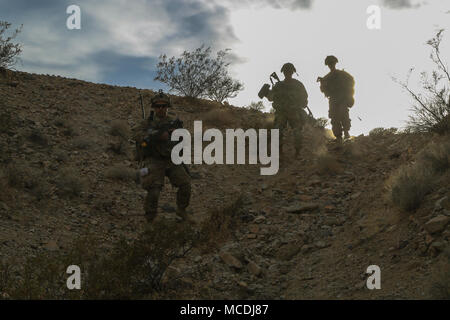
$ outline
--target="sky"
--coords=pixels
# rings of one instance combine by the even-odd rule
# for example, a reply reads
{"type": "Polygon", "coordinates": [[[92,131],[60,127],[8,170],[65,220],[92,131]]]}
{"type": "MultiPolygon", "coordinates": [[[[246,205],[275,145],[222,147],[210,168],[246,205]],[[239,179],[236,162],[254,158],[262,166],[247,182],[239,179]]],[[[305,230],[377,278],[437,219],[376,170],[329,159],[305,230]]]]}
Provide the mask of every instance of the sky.
{"type": "MultiPolygon", "coordinates": [[[[409,82],[418,91],[419,72],[432,70],[433,66],[429,58],[430,47],[425,44],[441,28],[446,29],[440,55],[450,64],[450,0],[202,0],[76,0],[38,0],[34,1],[16,0],[0,0],[0,18],[23,28],[16,40],[24,45],[20,63],[15,67],[20,71],[57,75],[100,83],[151,89],[168,88],[154,79],[159,55],[178,56],[185,50],[191,51],[205,44],[215,51],[230,48],[230,74],[244,84],[245,89],[228,102],[237,106],[245,106],[260,100],[257,94],[262,85],[269,82],[269,75],[275,70],[282,79],[280,68],[286,62],[292,62],[298,71],[295,77],[305,85],[309,95],[309,106],[315,117],[327,117],[328,103],[315,80],[329,72],[323,61],[327,55],[335,55],[339,60],[337,67],[351,73],[355,79],[355,106],[349,111],[352,122],[351,135],[359,135],[377,127],[403,127],[410,113],[411,99],[392,78],[406,79],[410,67],[416,68],[409,82]],[[70,30],[66,27],[67,7],[74,4],[81,8],[81,30],[70,30]],[[366,10],[373,5],[380,7],[380,29],[368,30],[367,21],[373,13],[366,10]]],[[[266,110],[270,110],[270,103],[264,99],[266,110]]]]}

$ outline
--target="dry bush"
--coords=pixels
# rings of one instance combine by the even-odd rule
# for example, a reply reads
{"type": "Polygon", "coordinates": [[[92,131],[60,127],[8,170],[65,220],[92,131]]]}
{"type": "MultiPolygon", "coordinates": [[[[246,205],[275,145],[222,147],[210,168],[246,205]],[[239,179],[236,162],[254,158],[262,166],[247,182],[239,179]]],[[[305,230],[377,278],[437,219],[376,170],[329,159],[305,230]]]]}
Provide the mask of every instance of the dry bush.
{"type": "Polygon", "coordinates": [[[390,136],[396,133],[398,129],[393,127],[388,129],[386,128],[379,127],[372,129],[369,133],[369,137],[377,139],[378,138],[383,138],[389,136],[390,136]]]}
{"type": "Polygon", "coordinates": [[[57,191],[58,195],[71,198],[80,196],[85,189],[86,188],[84,180],[80,178],[80,174],[76,170],[72,168],[64,168],[60,173],[56,181],[56,185],[58,189],[57,191]]]}
{"type": "Polygon", "coordinates": [[[110,142],[108,146],[107,150],[113,151],[115,154],[120,155],[126,155],[127,153],[128,148],[128,144],[125,140],[121,139],[118,141],[114,142],[110,142]]]}
{"type": "Polygon", "coordinates": [[[213,127],[228,127],[233,126],[236,120],[235,119],[230,111],[225,109],[212,109],[203,116],[203,119],[204,123],[213,127]]]}
{"type": "Polygon", "coordinates": [[[450,168],[450,142],[446,142],[436,143],[432,143],[420,153],[419,157],[420,161],[421,161],[430,166],[433,171],[437,173],[442,173],[450,168]]]}
{"type": "Polygon", "coordinates": [[[127,140],[130,134],[130,131],[129,126],[127,122],[123,120],[116,120],[112,121],[109,133],[114,136],[117,136],[125,140],[127,140]]]}
{"type": "Polygon", "coordinates": [[[17,265],[15,274],[10,273],[11,265],[0,265],[0,290],[13,299],[131,299],[156,298],[165,289],[161,281],[168,268],[176,259],[181,258],[187,254],[197,239],[197,235],[189,225],[166,220],[157,221],[134,241],[130,242],[122,240],[107,252],[101,247],[102,242],[91,236],[82,238],[74,242],[69,252],[42,252],[35,257],[27,259],[26,263],[17,265]],[[82,270],[81,290],[67,290],[65,282],[67,278],[66,267],[75,264],[82,270]]]}
{"type": "Polygon", "coordinates": [[[76,149],[81,150],[85,150],[90,149],[91,145],[92,147],[92,142],[89,138],[85,137],[76,137],[72,142],[73,147],[76,149]]]}
{"type": "Polygon", "coordinates": [[[107,178],[117,180],[125,181],[129,181],[135,179],[135,170],[129,168],[124,166],[114,166],[116,167],[109,168],[106,172],[105,174],[107,178]]]}
{"type": "Polygon", "coordinates": [[[434,187],[436,177],[433,172],[432,169],[425,165],[421,162],[417,162],[412,165],[401,167],[391,178],[387,188],[390,190],[391,199],[394,204],[406,211],[412,211],[418,208],[421,204],[424,198],[434,187]]]}
{"type": "Polygon", "coordinates": [[[217,248],[218,246],[229,238],[235,228],[237,217],[240,216],[243,206],[243,198],[239,197],[234,201],[226,206],[218,209],[211,212],[208,220],[202,225],[200,233],[201,237],[199,243],[203,251],[207,252],[211,250],[211,248],[217,248]]]}
{"type": "Polygon", "coordinates": [[[58,118],[54,120],[54,125],[58,127],[63,128],[63,132],[62,132],[65,136],[72,137],[76,135],[75,131],[73,127],[73,126],[69,120],[62,118],[58,118]]]}

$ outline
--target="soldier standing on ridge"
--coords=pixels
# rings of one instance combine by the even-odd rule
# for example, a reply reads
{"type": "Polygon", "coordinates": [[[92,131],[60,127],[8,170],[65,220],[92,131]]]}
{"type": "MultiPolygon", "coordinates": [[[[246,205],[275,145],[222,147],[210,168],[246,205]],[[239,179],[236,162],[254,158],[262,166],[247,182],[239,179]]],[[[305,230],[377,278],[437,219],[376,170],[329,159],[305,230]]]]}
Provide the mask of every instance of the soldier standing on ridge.
{"type": "Polygon", "coordinates": [[[349,117],[349,110],[354,104],[354,79],[350,74],[343,70],[336,69],[336,64],[338,63],[338,59],[334,56],[327,56],[324,63],[329,67],[330,71],[325,77],[318,77],[317,81],[320,82],[320,89],[329,100],[329,118],[331,119],[332,131],[336,138],[336,142],[341,143],[342,141],[342,132],[344,132],[344,139],[350,139],[349,131],[351,126],[351,121],[349,117]]]}
{"type": "Polygon", "coordinates": [[[273,107],[275,111],[274,127],[280,129],[280,155],[282,152],[284,132],[288,123],[294,132],[295,148],[295,156],[298,157],[302,144],[302,139],[301,134],[307,115],[304,109],[307,105],[308,101],[308,95],[304,86],[299,80],[292,78],[293,73],[297,71],[292,63],[286,63],[282,66],[281,71],[284,75],[285,79],[275,84],[272,89],[268,92],[267,97],[269,101],[273,101],[273,107]]]}
{"type": "Polygon", "coordinates": [[[147,190],[147,194],[144,205],[146,219],[150,223],[154,220],[157,214],[159,196],[164,185],[165,175],[169,178],[171,184],[178,188],[177,195],[177,209],[176,214],[184,220],[188,220],[192,221],[185,211],[189,204],[191,192],[191,186],[190,177],[183,166],[173,164],[171,160],[171,151],[175,142],[171,141],[170,137],[173,130],[182,126],[182,122],[167,115],[167,111],[171,104],[170,97],[165,94],[161,91],[151,99],[151,107],[154,111],[156,116],[153,119],[153,113],[137,128],[135,137],[137,150],[137,160],[144,164],[144,168],[139,171],[142,176],[142,187],[147,190]]]}

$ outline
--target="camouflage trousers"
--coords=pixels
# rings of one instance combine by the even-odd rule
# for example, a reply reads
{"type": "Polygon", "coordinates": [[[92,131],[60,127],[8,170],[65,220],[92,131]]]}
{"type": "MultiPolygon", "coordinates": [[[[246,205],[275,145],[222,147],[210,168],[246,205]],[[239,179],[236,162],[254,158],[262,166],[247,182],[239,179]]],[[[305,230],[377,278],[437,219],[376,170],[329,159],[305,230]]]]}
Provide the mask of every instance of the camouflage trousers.
{"type": "Polygon", "coordinates": [[[189,206],[191,191],[191,184],[190,177],[182,165],[175,165],[169,160],[152,160],[145,163],[149,173],[142,180],[142,186],[147,192],[144,204],[144,208],[147,220],[151,221],[156,217],[160,193],[164,185],[166,175],[168,177],[171,184],[178,188],[176,201],[178,209],[185,209],[189,206]]]}
{"type": "Polygon", "coordinates": [[[350,130],[351,125],[351,121],[349,117],[349,109],[346,105],[341,102],[336,100],[330,99],[329,104],[329,111],[328,115],[331,120],[332,130],[333,133],[336,138],[342,138],[342,133],[350,130]]]}
{"type": "Polygon", "coordinates": [[[283,142],[285,135],[286,130],[288,125],[293,129],[294,139],[294,145],[297,154],[299,152],[302,146],[302,131],[305,120],[306,114],[302,109],[300,112],[281,112],[277,111],[275,112],[274,127],[279,129],[280,153],[282,152],[283,146],[283,142]]]}

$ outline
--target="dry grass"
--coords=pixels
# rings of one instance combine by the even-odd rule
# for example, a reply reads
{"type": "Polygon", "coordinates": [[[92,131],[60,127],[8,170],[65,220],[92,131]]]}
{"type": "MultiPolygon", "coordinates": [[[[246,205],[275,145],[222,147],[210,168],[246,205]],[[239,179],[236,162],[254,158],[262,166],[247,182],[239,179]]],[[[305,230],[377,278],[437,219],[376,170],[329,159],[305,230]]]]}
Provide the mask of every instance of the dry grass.
{"type": "Polygon", "coordinates": [[[219,128],[228,127],[232,128],[233,127],[236,120],[230,111],[231,110],[225,109],[219,109],[215,108],[206,113],[203,117],[203,119],[204,123],[210,126],[219,128]]]}
{"type": "Polygon", "coordinates": [[[135,170],[129,168],[124,166],[116,166],[108,169],[105,174],[107,178],[116,180],[125,181],[130,181],[134,179],[135,177],[135,170]]]}
{"type": "Polygon", "coordinates": [[[121,138],[125,140],[127,140],[130,134],[130,131],[129,126],[127,122],[123,120],[115,120],[113,121],[112,121],[109,133],[114,136],[120,137],[121,138]]]}
{"type": "Polygon", "coordinates": [[[433,189],[436,177],[433,171],[423,163],[419,162],[409,166],[402,166],[390,179],[388,183],[388,189],[390,192],[392,202],[405,211],[412,211],[418,208],[427,194],[433,189]]]}
{"type": "Polygon", "coordinates": [[[60,173],[56,181],[56,185],[58,189],[57,191],[58,195],[71,198],[74,197],[79,197],[86,187],[84,180],[80,178],[80,174],[73,168],[64,168],[60,173]]]}
{"type": "Polygon", "coordinates": [[[210,252],[212,249],[217,248],[230,237],[235,227],[237,217],[239,216],[243,206],[243,199],[240,197],[226,206],[211,212],[208,220],[203,224],[200,232],[201,238],[199,242],[201,249],[205,252],[210,252]]]}
{"type": "Polygon", "coordinates": [[[450,142],[446,141],[439,143],[432,143],[420,153],[419,158],[420,160],[430,166],[433,171],[437,173],[442,173],[450,168],[450,142]]]}
{"type": "Polygon", "coordinates": [[[73,147],[78,150],[85,150],[90,149],[93,143],[89,138],[85,137],[78,137],[74,139],[72,143],[73,147]]]}

